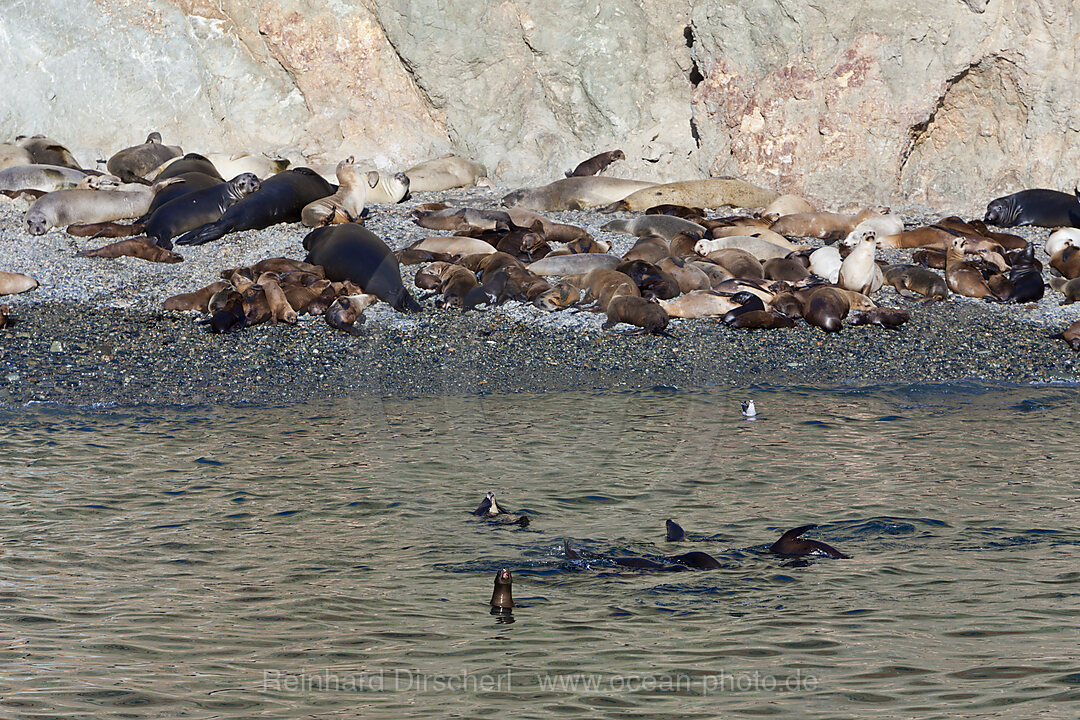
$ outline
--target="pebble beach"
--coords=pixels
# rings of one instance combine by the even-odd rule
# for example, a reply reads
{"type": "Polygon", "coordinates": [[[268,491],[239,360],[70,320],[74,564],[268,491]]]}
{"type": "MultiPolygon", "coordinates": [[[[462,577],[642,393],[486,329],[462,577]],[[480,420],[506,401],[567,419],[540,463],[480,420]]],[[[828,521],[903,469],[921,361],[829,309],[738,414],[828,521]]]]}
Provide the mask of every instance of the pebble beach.
{"type": "MultiPolygon", "coordinates": [[[[865,325],[829,335],[802,322],[788,330],[748,331],[728,328],[717,320],[672,320],[671,337],[634,335],[626,324],[602,331],[603,315],[589,312],[547,312],[521,302],[467,312],[436,308],[429,299],[422,314],[402,315],[380,302],[368,309],[362,335],[355,337],[333,329],[320,317],[302,316],[297,325],[258,325],[230,335],[212,335],[199,322],[199,314],[163,311],[164,298],[200,288],[218,279],[221,270],[279,256],[303,259],[306,229],[297,223],[232,234],[208,245],[176,248],[186,259],[178,264],[156,264],[133,258],[79,258],[76,253],[108,242],[70,236],[62,228],[31,237],[22,218],[28,202],[1,200],[0,209],[0,269],[35,276],[41,287],[23,294],[4,297],[18,323],[0,331],[0,402],[12,407],[34,402],[85,405],[285,403],[333,398],[548,391],[552,390],[771,385],[803,386],[973,382],[994,384],[1073,383],[1079,380],[1074,352],[1063,342],[1047,338],[1080,317],[1078,306],[1060,306],[1061,294],[1048,289],[1040,302],[1024,305],[994,304],[954,295],[947,301],[928,304],[903,298],[887,285],[874,298],[880,305],[907,308],[912,319],[897,332],[865,325]]],[[[435,202],[493,208],[510,188],[474,189],[413,195],[401,204],[372,206],[365,225],[395,250],[437,233],[415,226],[408,211],[421,202],[435,202]]],[[[545,214],[554,220],[580,225],[621,255],[633,245],[633,236],[600,231],[600,226],[624,213],[564,212],[545,214]]],[[[924,209],[898,211],[909,227],[949,215],[924,209]]],[[[1050,230],[1015,227],[1012,231],[1036,243],[1038,259],[1047,264],[1042,245],[1050,230]]],[[[879,250],[878,257],[891,262],[910,262],[909,250],[879,250]]],[[[402,267],[407,289],[420,296],[411,280],[418,266],[402,267]]]]}

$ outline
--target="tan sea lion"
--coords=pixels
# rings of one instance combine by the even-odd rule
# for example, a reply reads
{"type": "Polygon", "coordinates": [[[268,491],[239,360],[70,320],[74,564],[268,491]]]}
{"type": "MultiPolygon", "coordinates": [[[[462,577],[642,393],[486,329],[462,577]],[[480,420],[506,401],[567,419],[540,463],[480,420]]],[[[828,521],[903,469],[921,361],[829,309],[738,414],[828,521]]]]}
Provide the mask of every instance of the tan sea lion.
{"type": "Polygon", "coordinates": [[[712,290],[694,290],[672,300],[666,301],[662,300],[658,303],[670,317],[692,318],[721,317],[731,310],[739,306],[728,296],[722,295],[712,290]]]}
{"type": "Polygon", "coordinates": [[[612,298],[622,295],[640,296],[640,292],[637,286],[629,276],[612,269],[596,269],[582,275],[567,276],[564,280],[586,292],[586,300],[596,300],[600,308],[606,308],[610,302],[612,298]]]}
{"type": "Polygon", "coordinates": [[[1065,340],[1074,351],[1080,350],[1080,320],[1077,320],[1060,333],[1049,336],[1051,338],[1065,340]]]}
{"type": "Polygon", "coordinates": [[[1062,277],[1052,277],[1049,282],[1051,288],[1064,294],[1064,300],[1059,304],[1064,305],[1072,304],[1080,299],[1080,278],[1069,279],[1062,277]]]}
{"type": "Polygon", "coordinates": [[[580,289],[570,283],[560,282],[553,285],[546,291],[537,296],[533,302],[536,306],[549,311],[553,311],[566,308],[578,303],[581,299],[580,289]]]}
{"type": "Polygon", "coordinates": [[[635,325],[648,334],[663,334],[669,322],[668,315],[657,303],[640,297],[620,295],[613,298],[607,305],[607,318],[602,327],[606,329],[610,329],[620,322],[635,325]]]}
{"type": "Polygon", "coordinates": [[[711,282],[709,276],[698,267],[679,258],[669,257],[660,260],[657,264],[660,269],[672,276],[678,284],[682,292],[686,293],[695,290],[706,290],[711,288],[711,282]]]}
{"type": "Polygon", "coordinates": [[[182,262],[184,258],[173,251],[160,247],[144,237],[123,240],[94,249],[83,250],[75,254],[79,257],[91,258],[95,257],[106,258],[114,258],[126,256],[134,257],[152,262],[172,264],[182,262]]]}
{"type": "Polygon", "coordinates": [[[1071,279],[1080,277],[1080,250],[1072,239],[1066,239],[1059,250],[1050,258],[1049,263],[1051,267],[1066,278],[1071,279]]]}
{"type": "Polygon", "coordinates": [[[0,295],[16,294],[28,291],[36,288],[40,285],[37,280],[30,276],[19,273],[6,272],[0,271],[0,295]]]}
{"type": "Polygon", "coordinates": [[[411,193],[424,192],[437,192],[459,187],[469,187],[479,185],[491,186],[483,165],[452,154],[447,154],[438,158],[420,163],[404,171],[409,180],[409,188],[411,193]]]}
{"type": "Polygon", "coordinates": [[[901,296],[911,298],[922,296],[927,301],[947,299],[949,294],[948,287],[943,277],[924,268],[914,265],[889,265],[883,271],[885,281],[892,285],[901,296]]]}
{"type": "Polygon", "coordinates": [[[192,292],[175,295],[166,299],[163,304],[163,309],[167,311],[187,311],[194,310],[204,313],[208,312],[210,298],[215,294],[231,287],[229,282],[221,280],[192,292]]]}
{"type": "Polygon", "coordinates": [[[276,274],[267,272],[260,275],[255,282],[262,288],[271,312],[271,322],[284,322],[295,325],[298,319],[297,313],[292,307],[284,291],[281,287],[276,274]]]}
{"type": "Polygon", "coordinates": [[[812,213],[816,212],[816,208],[803,198],[799,196],[789,194],[785,194],[778,197],[770,203],[762,210],[761,217],[772,222],[785,215],[812,213]]]}
{"type": "Polygon", "coordinates": [[[16,144],[31,154],[33,164],[60,166],[78,170],[82,170],[82,168],[70,151],[60,143],[43,135],[36,135],[31,137],[21,136],[16,139],[16,144]]]}
{"type": "Polygon", "coordinates": [[[301,221],[307,228],[346,222],[359,222],[365,206],[368,184],[365,178],[354,165],[354,157],[350,156],[338,164],[336,171],[336,178],[338,182],[338,190],[331,196],[315,200],[304,207],[301,213],[301,221]]]}
{"type": "Polygon", "coordinates": [[[494,253],[497,249],[485,241],[474,238],[459,236],[436,236],[423,239],[411,245],[408,249],[462,256],[470,254],[494,253]]]}
{"type": "Polygon", "coordinates": [[[860,222],[881,213],[874,209],[867,209],[856,215],[826,212],[801,213],[782,216],[770,225],[769,229],[786,237],[813,237],[826,240],[843,238],[851,232],[860,222]]]}
{"type": "Polygon", "coordinates": [[[604,213],[622,210],[646,210],[657,205],[666,204],[711,208],[723,206],[746,207],[761,207],[767,205],[780,196],[776,192],[733,178],[707,178],[707,179],[676,182],[653,186],[640,190],[611,203],[603,209],[604,213]]]}
{"type": "MultiPolygon", "coordinates": [[[[847,257],[842,262],[838,276],[838,284],[846,289],[869,295],[877,291],[883,283],[883,274],[875,262],[876,236],[873,230],[861,230],[861,238],[847,257]]],[[[854,231],[849,237],[855,236],[854,231]]]]}
{"type": "Polygon", "coordinates": [[[598,154],[578,164],[575,169],[565,172],[565,177],[584,177],[593,176],[603,172],[609,166],[614,162],[626,159],[623,150],[617,149],[598,154]]]}
{"type": "Polygon", "coordinates": [[[855,326],[871,324],[887,329],[897,329],[911,318],[907,310],[896,308],[879,307],[860,312],[848,319],[849,324],[855,326]]]}
{"type": "Polygon", "coordinates": [[[772,280],[779,280],[794,283],[802,281],[809,277],[810,273],[803,264],[794,259],[788,257],[767,259],[763,264],[763,271],[765,279],[772,280]]]}
{"type": "Polygon", "coordinates": [[[712,251],[706,257],[720,264],[736,278],[764,279],[764,274],[761,262],[751,253],[740,248],[728,247],[712,251]]]}
{"type": "Polygon", "coordinates": [[[621,199],[643,188],[653,187],[655,183],[598,176],[565,178],[540,187],[520,189],[503,196],[502,203],[511,208],[519,208],[537,211],[581,210],[600,205],[606,205],[621,199]]]}
{"type": "Polygon", "coordinates": [[[355,326],[365,321],[362,311],[376,301],[377,297],[371,294],[355,294],[338,297],[325,312],[324,317],[330,326],[353,335],[360,335],[359,328],[355,326]]]}
{"type": "Polygon", "coordinates": [[[17,145],[8,143],[0,144],[0,170],[16,166],[33,164],[33,158],[29,151],[17,145]]]}
{"type": "Polygon", "coordinates": [[[799,248],[785,237],[768,229],[749,224],[734,224],[710,228],[704,237],[708,239],[717,239],[735,236],[746,236],[755,237],[781,247],[787,248],[790,252],[799,248]]]}
{"type": "Polygon", "coordinates": [[[530,271],[540,276],[563,276],[583,274],[595,269],[613,269],[622,262],[622,259],[614,255],[606,254],[591,253],[556,256],[549,256],[531,263],[527,266],[530,271]]]}
{"type": "Polygon", "coordinates": [[[656,235],[644,235],[639,238],[633,247],[624,254],[623,260],[644,260],[651,263],[656,263],[670,255],[668,243],[663,237],[656,235]]]}
{"type": "Polygon", "coordinates": [[[945,276],[949,289],[958,294],[976,298],[990,298],[996,300],[1001,299],[988,286],[982,275],[975,266],[964,260],[963,238],[955,238],[947,253],[945,276]]]}

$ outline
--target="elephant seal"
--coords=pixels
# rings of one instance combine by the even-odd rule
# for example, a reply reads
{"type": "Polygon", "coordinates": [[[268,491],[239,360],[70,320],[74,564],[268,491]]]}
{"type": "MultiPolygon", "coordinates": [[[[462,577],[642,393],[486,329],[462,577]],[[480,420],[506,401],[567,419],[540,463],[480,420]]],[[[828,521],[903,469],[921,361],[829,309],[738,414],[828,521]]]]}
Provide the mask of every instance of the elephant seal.
{"type": "Polygon", "coordinates": [[[14,144],[4,143],[0,145],[0,170],[21,165],[26,165],[33,164],[33,158],[29,151],[24,148],[14,144]]]}
{"type": "Polygon", "coordinates": [[[303,208],[313,201],[333,194],[333,187],[315,172],[307,168],[298,168],[279,173],[261,182],[259,189],[240,200],[227,209],[219,220],[189,231],[177,240],[177,245],[196,245],[216,240],[228,233],[244,230],[262,229],[278,223],[298,222],[303,208]]]}
{"type": "Polygon", "coordinates": [[[412,250],[423,250],[428,252],[462,256],[472,254],[488,254],[496,252],[496,248],[482,240],[470,237],[454,236],[436,236],[424,239],[406,248],[412,250]]]}
{"type": "Polygon", "coordinates": [[[1080,320],[1077,320],[1061,332],[1048,337],[1055,339],[1060,339],[1065,340],[1074,351],[1080,350],[1080,320]]]}
{"type": "MultiPolygon", "coordinates": [[[[327,226],[313,230],[303,239],[303,247],[309,252],[305,262],[324,267],[326,278],[332,281],[350,280],[361,286],[366,293],[373,294],[400,312],[415,312],[421,310],[420,306],[403,286],[398,261],[383,241],[361,225],[351,223],[327,226]]],[[[265,181],[270,182],[292,171],[287,171],[265,181]]]]}
{"type": "Polygon", "coordinates": [[[617,256],[604,253],[589,253],[546,257],[531,263],[527,267],[529,271],[542,276],[563,276],[583,274],[596,269],[615,269],[623,260],[617,256]]]}
{"type": "Polygon", "coordinates": [[[32,277],[19,273],[6,272],[0,271],[0,295],[16,294],[28,291],[37,288],[39,285],[38,281],[32,277]]]}
{"type": "Polygon", "coordinates": [[[887,266],[883,272],[884,280],[894,287],[900,296],[911,298],[922,296],[927,302],[935,300],[944,300],[948,298],[949,292],[948,287],[943,277],[920,266],[899,264],[887,266]]]}
{"type": "Polygon", "coordinates": [[[646,215],[627,219],[616,219],[604,224],[600,229],[605,232],[626,233],[640,237],[646,235],[656,235],[662,237],[668,242],[678,234],[698,233],[705,234],[706,228],[697,223],[670,215],[646,215]]]}
{"type": "Polygon", "coordinates": [[[156,192],[146,214],[135,222],[145,222],[153,212],[165,204],[185,195],[209,188],[218,186],[226,181],[215,175],[210,175],[200,172],[188,172],[172,177],[176,182],[163,187],[155,186],[159,188],[156,192]]]}
{"type": "Polygon", "coordinates": [[[506,615],[511,614],[515,605],[512,598],[512,577],[511,573],[508,569],[504,568],[498,571],[495,577],[493,592],[490,603],[492,615],[506,615]]]}
{"type": "Polygon", "coordinates": [[[566,177],[585,177],[597,175],[602,172],[615,161],[621,160],[625,160],[625,153],[620,149],[616,149],[598,154],[578,164],[573,170],[564,172],[566,177]]]}
{"type": "Polygon", "coordinates": [[[591,207],[608,204],[620,200],[633,193],[644,188],[653,187],[656,183],[605,177],[575,177],[558,180],[542,187],[521,189],[511,192],[502,198],[503,204],[510,208],[543,211],[582,210],[591,207]]]}
{"type": "Polygon", "coordinates": [[[60,166],[78,170],[83,169],[69,150],[60,143],[40,134],[29,137],[20,137],[16,139],[16,143],[30,154],[33,164],[60,166]]]}
{"type": "MultiPolygon", "coordinates": [[[[393,204],[402,201],[410,190],[410,179],[406,174],[401,172],[393,174],[381,171],[372,170],[362,174],[365,186],[365,203],[370,204],[393,204]]],[[[336,165],[331,169],[325,169],[321,166],[312,170],[331,183],[336,179],[337,166],[336,165]]]]}
{"type": "Polygon", "coordinates": [[[302,222],[307,228],[346,222],[359,222],[365,207],[367,195],[367,183],[354,164],[354,157],[350,156],[338,164],[336,171],[338,189],[333,195],[316,200],[304,207],[300,217],[302,222]]]}
{"type": "Polygon", "coordinates": [[[438,158],[420,163],[404,171],[409,180],[409,189],[410,193],[443,191],[459,187],[469,187],[484,184],[491,185],[486,176],[486,171],[483,165],[452,154],[447,154],[438,158]]]}
{"type": "Polygon", "coordinates": [[[995,199],[988,204],[984,220],[985,223],[1001,227],[1012,227],[1024,225],[1032,225],[1044,227],[1080,227],[1080,199],[1077,195],[1048,189],[1028,189],[995,199]]]}
{"type": "Polygon", "coordinates": [[[618,295],[609,301],[606,312],[607,318],[601,327],[604,329],[610,329],[620,322],[634,325],[641,328],[642,332],[649,334],[664,334],[669,321],[667,313],[655,302],[638,296],[618,295]]]}
{"type": "Polygon", "coordinates": [[[10,167],[0,171],[0,191],[38,190],[46,193],[61,189],[74,188],[88,177],[88,173],[83,171],[61,166],[35,164],[10,167]]]}
{"type": "Polygon", "coordinates": [[[224,178],[216,166],[206,157],[197,153],[189,153],[180,157],[175,157],[167,161],[157,168],[147,179],[158,180],[182,176],[187,173],[198,172],[216,178],[224,183],[224,178]]]}
{"type": "Polygon", "coordinates": [[[147,137],[144,143],[121,150],[109,158],[107,162],[107,168],[109,172],[119,177],[125,182],[148,183],[147,177],[169,159],[182,156],[183,152],[180,147],[163,145],[160,133],[152,132],[147,137]]]}
{"type": "Polygon", "coordinates": [[[685,533],[683,529],[679,524],[669,518],[665,524],[666,540],[670,542],[679,542],[685,539],[685,533]]]}
{"type": "Polygon", "coordinates": [[[777,193],[734,178],[710,178],[701,180],[684,181],[651,186],[620,199],[603,208],[601,212],[612,212],[620,210],[647,210],[658,205],[667,204],[707,208],[714,208],[722,206],[747,207],[759,207],[766,206],[778,197],[777,193]]]}
{"type": "Polygon", "coordinates": [[[161,247],[171,247],[172,238],[220,219],[227,210],[242,199],[257,191],[260,186],[260,181],[253,173],[244,173],[225,183],[183,195],[157,208],[144,223],[145,234],[161,247]]]}
{"type": "Polygon", "coordinates": [[[107,258],[115,258],[125,256],[134,257],[156,263],[177,263],[183,261],[183,257],[167,249],[150,242],[147,238],[132,238],[107,245],[100,248],[80,251],[76,256],[88,258],[98,257],[107,258]]]}
{"type": "Polygon", "coordinates": [[[29,208],[24,218],[30,235],[41,235],[54,227],[66,226],[76,223],[108,223],[124,218],[136,218],[145,213],[153,197],[153,190],[148,186],[141,186],[139,190],[106,190],[68,189],[51,192],[36,200],[29,208]]]}
{"type": "Polygon", "coordinates": [[[795,528],[786,532],[774,543],[770,546],[769,551],[774,554],[792,556],[821,555],[839,559],[848,559],[851,557],[830,546],[820,541],[805,539],[799,536],[817,526],[812,524],[795,528]]]}

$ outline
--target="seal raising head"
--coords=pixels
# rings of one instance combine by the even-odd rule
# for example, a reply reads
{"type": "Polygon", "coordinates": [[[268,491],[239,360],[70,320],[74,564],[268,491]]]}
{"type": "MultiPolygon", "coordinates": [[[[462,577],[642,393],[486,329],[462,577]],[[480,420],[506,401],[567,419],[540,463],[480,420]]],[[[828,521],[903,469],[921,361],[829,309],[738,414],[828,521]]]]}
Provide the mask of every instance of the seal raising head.
{"type": "Polygon", "coordinates": [[[491,614],[498,615],[506,615],[511,614],[515,605],[512,598],[512,575],[508,568],[502,568],[497,573],[494,582],[493,594],[490,601],[491,609],[491,614]]]}

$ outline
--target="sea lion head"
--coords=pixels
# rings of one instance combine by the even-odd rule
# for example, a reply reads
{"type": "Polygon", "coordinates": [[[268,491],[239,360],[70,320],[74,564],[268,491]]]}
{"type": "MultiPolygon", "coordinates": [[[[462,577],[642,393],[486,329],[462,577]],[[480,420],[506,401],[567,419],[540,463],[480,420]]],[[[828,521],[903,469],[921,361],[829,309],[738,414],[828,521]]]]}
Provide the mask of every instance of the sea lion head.
{"type": "Polygon", "coordinates": [[[515,190],[505,195],[502,199],[503,206],[514,207],[521,203],[525,195],[525,190],[515,190]]]}
{"type": "Polygon", "coordinates": [[[1009,197],[994,199],[988,204],[986,213],[984,219],[985,223],[1002,227],[1006,227],[1010,226],[1014,223],[1017,213],[1016,203],[1009,197]]]}
{"type": "Polygon", "coordinates": [[[491,600],[491,610],[492,614],[508,614],[515,607],[512,597],[512,575],[508,568],[502,568],[497,573],[494,582],[494,588],[491,600]]]}
{"type": "Polygon", "coordinates": [[[261,183],[259,179],[254,173],[247,172],[236,176],[230,182],[230,188],[240,199],[257,191],[261,187],[261,183]]]}
{"type": "Polygon", "coordinates": [[[26,213],[25,219],[29,233],[36,236],[45,234],[49,229],[49,223],[44,214],[39,209],[32,209],[26,213]]]}

